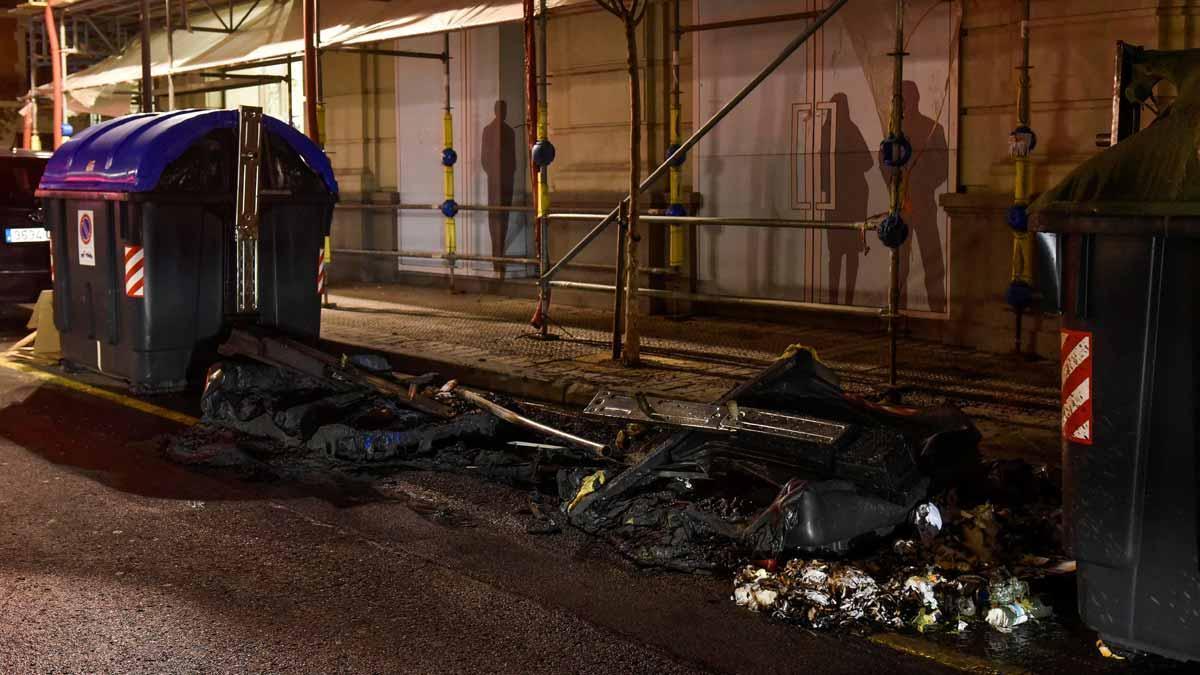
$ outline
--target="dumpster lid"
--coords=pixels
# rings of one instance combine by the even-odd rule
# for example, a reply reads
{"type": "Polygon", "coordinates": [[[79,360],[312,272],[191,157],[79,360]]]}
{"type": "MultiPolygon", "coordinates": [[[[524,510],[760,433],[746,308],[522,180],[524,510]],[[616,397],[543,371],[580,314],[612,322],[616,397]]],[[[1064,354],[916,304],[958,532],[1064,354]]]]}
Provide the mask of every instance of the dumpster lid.
{"type": "MultiPolygon", "coordinates": [[[[1177,85],[1178,95],[1150,125],[1092,157],[1074,169],[1059,183],[1045,192],[1030,206],[1031,224],[1036,231],[1070,231],[1076,228],[1067,221],[1078,223],[1089,220],[1094,228],[1102,219],[1126,221],[1117,228],[1126,231],[1165,231],[1164,219],[1173,219],[1176,232],[1181,221],[1194,221],[1200,214],[1200,108],[1200,77],[1196,76],[1200,58],[1200,50],[1161,52],[1146,50],[1138,64],[1137,76],[1148,87],[1164,79],[1177,85]]],[[[1133,98],[1129,87],[1122,95],[1133,98]]]]}
{"type": "MultiPolygon", "coordinates": [[[[49,160],[38,190],[53,191],[147,192],[155,188],[164,170],[197,141],[215,129],[237,129],[238,112],[234,110],[184,110],[171,112],[134,114],[118,118],[87,128],[59,148],[49,160]]],[[[322,180],[331,193],[336,194],[338,189],[329,160],[319,146],[292,127],[277,118],[263,115],[264,130],[284,140],[322,180]]]]}

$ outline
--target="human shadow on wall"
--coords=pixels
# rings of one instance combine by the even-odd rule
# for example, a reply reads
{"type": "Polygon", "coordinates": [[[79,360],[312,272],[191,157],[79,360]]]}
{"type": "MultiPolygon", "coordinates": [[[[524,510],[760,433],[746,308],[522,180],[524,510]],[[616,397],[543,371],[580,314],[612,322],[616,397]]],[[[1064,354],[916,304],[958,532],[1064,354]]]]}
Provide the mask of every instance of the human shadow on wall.
{"type": "MultiPolygon", "coordinates": [[[[925,287],[930,311],[944,314],[946,307],[945,271],[944,252],[937,223],[938,209],[936,192],[948,178],[947,143],[944,127],[936,120],[921,113],[919,108],[920,94],[917,84],[912,81],[904,81],[902,87],[904,102],[903,130],[913,147],[913,156],[906,168],[907,172],[904,184],[902,216],[910,229],[910,236],[900,250],[900,296],[902,305],[907,305],[908,284],[912,273],[911,267],[914,243],[920,249],[925,287]]],[[[891,181],[891,169],[880,165],[885,181],[891,181]]]]}
{"type": "MultiPolygon", "coordinates": [[[[492,206],[510,207],[513,203],[514,185],[517,167],[516,162],[515,130],[506,122],[507,103],[499,99],[494,106],[495,118],[482,130],[481,151],[482,168],[487,178],[487,205],[492,206]]],[[[508,225],[511,213],[507,211],[489,211],[488,218],[492,252],[493,257],[504,257],[507,246],[508,225]]],[[[494,269],[500,278],[504,278],[506,266],[502,263],[493,263],[494,269]]]]}
{"type": "MultiPolygon", "coordinates": [[[[827,118],[823,132],[825,138],[833,137],[833,146],[828,156],[830,160],[822,169],[833,173],[833,208],[827,212],[828,220],[835,222],[861,222],[867,218],[869,190],[866,174],[874,168],[875,163],[870,150],[859,127],[851,119],[847,94],[840,92],[831,96],[835,117],[827,118]]],[[[853,304],[854,300],[860,257],[866,249],[861,231],[849,230],[826,230],[826,243],[828,254],[828,285],[829,301],[834,304],[853,304]],[[840,293],[843,267],[845,272],[844,298],[840,293]]],[[[824,185],[832,184],[829,180],[825,180],[824,185]]]]}

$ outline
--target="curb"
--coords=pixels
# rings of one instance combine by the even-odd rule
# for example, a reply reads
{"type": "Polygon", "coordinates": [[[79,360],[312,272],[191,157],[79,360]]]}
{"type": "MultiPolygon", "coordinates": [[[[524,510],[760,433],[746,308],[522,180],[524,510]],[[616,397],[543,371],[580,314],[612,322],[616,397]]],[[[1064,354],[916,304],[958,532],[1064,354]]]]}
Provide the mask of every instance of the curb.
{"type": "Polygon", "coordinates": [[[435,372],[448,379],[454,379],[467,386],[542,402],[583,408],[592,399],[599,385],[563,378],[550,380],[531,376],[515,369],[488,367],[449,361],[434,354],[410,351],[400,352],[381,349],[374,345],[364,345],[346,341],[321,338],[321,345],[330,349],[347,353],[362,351],[383,354],[395,370],[413,375],[435,372]]]}

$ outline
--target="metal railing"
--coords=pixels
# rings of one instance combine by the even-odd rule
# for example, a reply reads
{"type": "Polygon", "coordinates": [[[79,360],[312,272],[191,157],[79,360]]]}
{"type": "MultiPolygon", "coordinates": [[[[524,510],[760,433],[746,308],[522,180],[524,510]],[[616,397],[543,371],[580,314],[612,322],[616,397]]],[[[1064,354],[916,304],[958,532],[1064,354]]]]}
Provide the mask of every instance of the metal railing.
{"type": "MultiPolygon", "coordinates": [[[[665,289],[639,288],[638,294],[649,298],[722,305],[735,305],[826,312],[862,316],[881,316],[884,308],[876,307],[680,291],[665,289]]],[[[866,232],[876,230],[878,216],[859,222],[837,222],[803,219],[772,219],[696,216],[666,216],[652,209],[639,217],[641,221],[662,226],[674,225],[752,227],[787,229],[854,231],[866,232]]],[[[334,248],[331,253],[343,255],[441,260],[452,266],[459,261],[507,264],[540,265],[540,259],[529,256],[494,256],[443,251],[334,248]]],[[[371,202],[340,202],[336,209],[351,211],[385,211],[397,214],[401,211],[440,211],[439,204],[371,202]]],[[[585,292],[612,293],[617,289],[615,285],[549,279],[549,286],[585,292]]],[[[591,222],[606,219],[605,213],[560,212],[548,214],[547,220],[561,222],[591,222]]],[[[549,263],[556,269],[611,272],[617,268],[612,264],[565,262],[561,259],[549,263]]],[[[460,204],[459,211],[532,213],[535,209],[525,206],[497,206],[460,204]]],[[[680,268],[672,266],[642,267],[639,271],[652,276],[677,276],[681,274],[680,268]]]]}
{"type": "MultiPolygon", "coordinates": [[[[442,251],[367,249],[352,248],[334,248],[331,253],[364,256],[442,260],[452,265],[458,261],[471,262],[489,262],[503,264],[540,265],[540,260],[535,257],[513,256],[494,256],[442,251]]],[[[387,211],[395,213],[406,210],[415,211],[440,211],[442,205],[436,204],[372,202],[341,202],[335,207],[340,210],[350,210],[387,211]]],[[[459,204],[458,211],[528,213],[534,213],[534,207],[459,204]]],[[[572,262],[566,267],[577,270],[609,272],[615,269],[614,265],[605,264],[572,262]]],[[[676,275],[680,270],[675,267],[643,267],[645,273],[653,275],[676,275]]],[[[565,220],[587,218],[602,218],[602,214],[573,213],[556,215],[554,219],[565,220]]],[[[642,217],[653,218],[659,217],[649,214],[642,217]]]]}

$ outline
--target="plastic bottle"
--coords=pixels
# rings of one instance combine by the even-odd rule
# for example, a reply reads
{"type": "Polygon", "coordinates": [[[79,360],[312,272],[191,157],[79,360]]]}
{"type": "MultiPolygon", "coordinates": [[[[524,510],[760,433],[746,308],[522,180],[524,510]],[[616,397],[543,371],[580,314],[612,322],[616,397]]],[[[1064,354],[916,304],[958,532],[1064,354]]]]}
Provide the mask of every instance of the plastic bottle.
{"type": "Polygon", "coordinates": [[[1031,618],[1028,613],[1019,603],[1011,603],[991,608],[986,615],[986,621],[995,628],[1003,632],[1008,632],[1014,627],[1026,622],[1031,618]]]}

